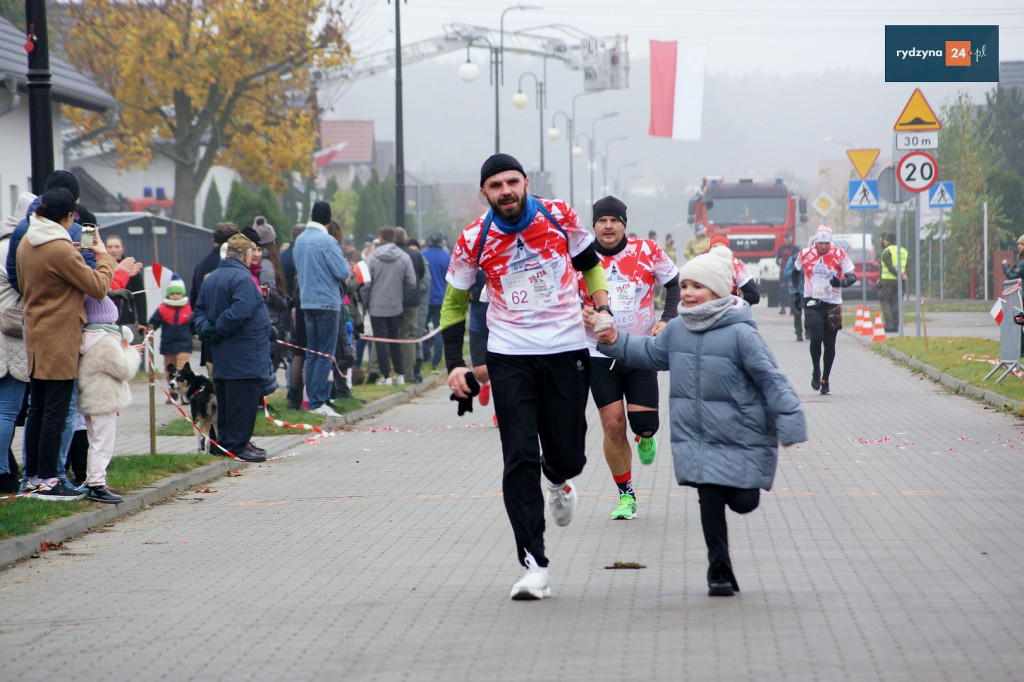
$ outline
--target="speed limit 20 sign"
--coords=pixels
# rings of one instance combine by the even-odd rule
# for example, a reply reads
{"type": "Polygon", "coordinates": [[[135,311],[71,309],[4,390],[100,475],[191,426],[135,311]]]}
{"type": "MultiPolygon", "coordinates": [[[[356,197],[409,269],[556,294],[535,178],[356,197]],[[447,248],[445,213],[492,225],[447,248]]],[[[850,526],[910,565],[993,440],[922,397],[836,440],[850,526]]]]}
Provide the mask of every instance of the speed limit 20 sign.
{"type": "Polygon", "coordinates": [[[897,177],[900,184],[908,191],[918,193],[928,190],[938,179],[938,165],[934,158],[925,152],[917,151],[906,154],[900,160],[897,167],[897,177]]]}

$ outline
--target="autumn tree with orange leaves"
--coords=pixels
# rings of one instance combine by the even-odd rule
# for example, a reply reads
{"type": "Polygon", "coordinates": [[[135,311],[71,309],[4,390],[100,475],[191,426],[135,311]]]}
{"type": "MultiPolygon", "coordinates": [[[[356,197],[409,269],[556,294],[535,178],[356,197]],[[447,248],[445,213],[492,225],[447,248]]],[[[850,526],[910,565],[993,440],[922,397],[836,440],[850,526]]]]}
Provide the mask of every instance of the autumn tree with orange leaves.
{"type": "Polygon", "coordinates": [[[123,105],[112,123],[95,114],[76,114],[75,122],[82,133],[97,131],[99,140],[113,145],[123,168],[144,166],[159,154],[172,160],[175,167],[174,218],[193,223],[196,194],[214,164],[230,167],[252,182],[264,182],[281,191],[287,171],[309,174],[317,137],[317,115],[311,71],[339,65],[350,57],[338,0],[84,0],[64,5],[72,19],[65,39],[70,62],[86,73],[123,105]]]}

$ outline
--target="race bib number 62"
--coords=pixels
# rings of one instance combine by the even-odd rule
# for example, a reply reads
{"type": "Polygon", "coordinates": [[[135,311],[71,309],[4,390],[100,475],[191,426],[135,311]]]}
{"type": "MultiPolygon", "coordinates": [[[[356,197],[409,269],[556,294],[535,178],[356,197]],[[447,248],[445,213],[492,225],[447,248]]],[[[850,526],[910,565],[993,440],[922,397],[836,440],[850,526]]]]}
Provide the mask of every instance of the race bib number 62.
{"type": "Polygon", "coordinates": [[[506,274],[501,277],[502,287],[507,308],[511,310],[531,310],[543,308],[557,303],[557,291],[553,272],[546,268],[542,268],[516,273],[506,274]]]}

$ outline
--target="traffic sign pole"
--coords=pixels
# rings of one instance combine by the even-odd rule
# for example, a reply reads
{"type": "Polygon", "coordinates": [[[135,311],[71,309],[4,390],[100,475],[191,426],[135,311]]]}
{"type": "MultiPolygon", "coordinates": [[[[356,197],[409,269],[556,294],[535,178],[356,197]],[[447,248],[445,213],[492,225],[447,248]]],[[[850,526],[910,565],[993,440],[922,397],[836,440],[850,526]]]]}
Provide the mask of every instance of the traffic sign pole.
{"type": "Polygon", "coordinates": [[[922,319],[920,277],[920,244],[921,214],[922,206],[921,193],[918,193],[916,198],[915,221],[914,251],[915,257],[915,299],[916,321],[916,338],[921,339],[921,324],[922,319]]]}
{"type": "MultiPolygon", "coordinates": [[[[896,232],[896,248],[895,253],[897,277],[897,333],[901,338],[904,332],[903,323],[903,279],[902,274],[903,270],[902,259],[901,219],[902,207],[898,202],[896,205],[896,218],[895,222],[896,232]]],[[[900,189],[899,174],[899,168],[894,166],[893,180],[894,186],[894,197],[898,198],[900,189]]],[[[894,138],[893,147],[893,154],[892,159],[896,159],[896,141],[894,138]]]]}

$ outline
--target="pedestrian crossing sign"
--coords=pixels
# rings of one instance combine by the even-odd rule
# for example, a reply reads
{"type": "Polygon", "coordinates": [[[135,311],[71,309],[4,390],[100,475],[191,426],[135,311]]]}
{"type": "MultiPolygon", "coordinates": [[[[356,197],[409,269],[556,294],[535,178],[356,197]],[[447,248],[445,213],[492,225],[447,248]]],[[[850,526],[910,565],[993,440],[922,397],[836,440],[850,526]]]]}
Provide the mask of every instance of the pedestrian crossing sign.
{"type": "Polygon", "coordinates": [[[955,206],[954,187],[954,181],[947,181],[945,182],[936,182],[929,190],[929,199],[928,204],[930,208],[951,208],[955,206]]]}
{"type": "Polygon", "coordinates": [[[869,180],[855,180],[849,181],[849,201],[848,208],[851,210],[873,210],[879,208],[877,179],[869,180]]]}

